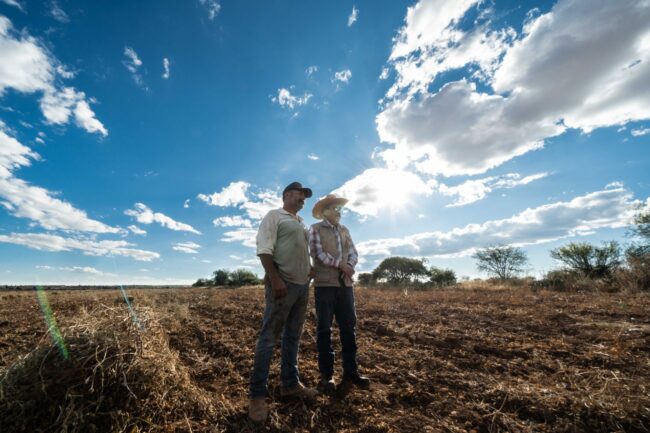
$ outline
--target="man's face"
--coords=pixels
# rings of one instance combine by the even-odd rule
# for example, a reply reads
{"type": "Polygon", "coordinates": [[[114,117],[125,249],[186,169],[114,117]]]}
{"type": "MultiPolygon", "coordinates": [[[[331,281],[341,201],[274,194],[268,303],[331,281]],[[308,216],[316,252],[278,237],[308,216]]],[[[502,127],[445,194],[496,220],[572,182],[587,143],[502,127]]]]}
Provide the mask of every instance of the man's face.
{"type": "Polygon", "coordinates": [[[330,224],[337,225],[339,224],[341,216],[341,205],[330,205],[324,209],[322,213],[325,218],[330,224]]]}
{"type": "Polygon", "coordinates": [[[291,190],[286,192],[284,196],[284,201],[285,205],[287,205],[291,208],[296,210],[296,212],[302,209],[304,205],[305,200],[305,196],[303,190],[291,190]]]}

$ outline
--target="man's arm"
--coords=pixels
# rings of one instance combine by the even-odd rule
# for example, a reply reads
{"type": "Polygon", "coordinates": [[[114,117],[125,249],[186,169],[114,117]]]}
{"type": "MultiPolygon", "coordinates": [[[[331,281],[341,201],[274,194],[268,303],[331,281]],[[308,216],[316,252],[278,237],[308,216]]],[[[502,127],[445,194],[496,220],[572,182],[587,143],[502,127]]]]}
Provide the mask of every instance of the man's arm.
{"type": "Polygon", "coordinates": [[[270,280],[275,299],[283,298],[287,293],[287,288],[285,282],[282,280],[273,260],[273,256],[269,254],[259,254],[259,257],[266,274],[270,280]]]}
{"type": "Polygon", "coordinates": [[[340,264],[340,260],[336,259],[328,253],[323,250],[321,242],[320,235],[317,228],[311,226],[309,235],[310,251],[312,258],[318,258],[324,265],[333,267],[338,268],[340,264]]]}
{"type": "Polygon", "coordinates": [[[257,249],[257,254],[260,258],[261,262],[266,274],[270,281],[274,296],[277,299],[285,296],[287,292],[287,288],[285,283],[280,276],[273,261],[273,254],[277,237],[277,228],[278,222],[275,215],[269,212],[263,219],[258,230],[256,239],[257,249]]]}

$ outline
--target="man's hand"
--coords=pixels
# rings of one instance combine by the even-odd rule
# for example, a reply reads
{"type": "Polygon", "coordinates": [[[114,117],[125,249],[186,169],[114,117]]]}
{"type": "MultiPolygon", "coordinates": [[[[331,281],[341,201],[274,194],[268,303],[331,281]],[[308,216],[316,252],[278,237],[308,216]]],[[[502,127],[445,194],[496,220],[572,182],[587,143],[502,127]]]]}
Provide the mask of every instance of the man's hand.
{"type": "Polygon", "coordinates": [[[350,278],[354,275],[355,271],[353,267],[346,263],[339,265],[339,269],[350,278]]]}
{"type": "Polygon", "coordinates": [[[275,299],[279,299],[285,297],[287,294],[287,287],[284,281],[280,278],[274,278],[276,279],[271,279],[271,283],[273,294],[275,299]]]}

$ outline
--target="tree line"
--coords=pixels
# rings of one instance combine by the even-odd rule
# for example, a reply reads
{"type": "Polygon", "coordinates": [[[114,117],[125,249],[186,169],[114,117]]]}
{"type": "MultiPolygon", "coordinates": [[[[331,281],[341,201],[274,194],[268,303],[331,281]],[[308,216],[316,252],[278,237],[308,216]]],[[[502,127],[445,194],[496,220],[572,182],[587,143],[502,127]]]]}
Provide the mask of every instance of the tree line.
{"type": "MultiPolygon", "coordinates": [[[[561,267],[550,271],[540,280],[533,283],[538,287],[558,290],[629,289],[650,290],[650,210],[636,213],[633,226],[628,233],[636,240],[624,248],[615,240],[596,245],[584,242],[571,242],[549,251],[550,255],[561,267]]],[[[360,273],[357,277],[357,283],[362,286],[430,288],[452,286],[458,283],[454,270],[428,266],[426,258],[387,257],[372,272],[360,273]]],[[[477,269],[492,278],[502,281],[511,281],[517,278],[527,270],[528,260],[527,254],[522,248],[511,245],[493,245],[476,251],[471,257],[475,259],[477,269]]],[[[260,284],[261,280],[252,272],[246,269],[239,269],[232,271],[220,269],[213,273],[212,278],[198,280],[193,286],[228,286],[233,287],[260,284]]]]}

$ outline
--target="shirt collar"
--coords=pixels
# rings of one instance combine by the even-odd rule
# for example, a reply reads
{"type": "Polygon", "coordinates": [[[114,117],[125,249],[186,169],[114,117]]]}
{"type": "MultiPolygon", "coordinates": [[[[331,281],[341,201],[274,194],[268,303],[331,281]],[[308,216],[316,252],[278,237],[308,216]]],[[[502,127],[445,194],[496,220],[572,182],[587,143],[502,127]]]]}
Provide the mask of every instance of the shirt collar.
{"type": "Polygon", "coordinates": [[[323,219],[324,222],[329,226],[333,228],[338,230],[338,229],[340,225],[341,224],[337,225],[334,225],[327,220],[328,219],[323,219]]]}
{"type": "Polygon", "coordinates": [[[297,218],[298,221],[302,223],[303,219],[301,216],[292,214],[284,209],[285,208],[279,208],[279,212],[283,214],[288,215],[293,218],[297,218]]]}

